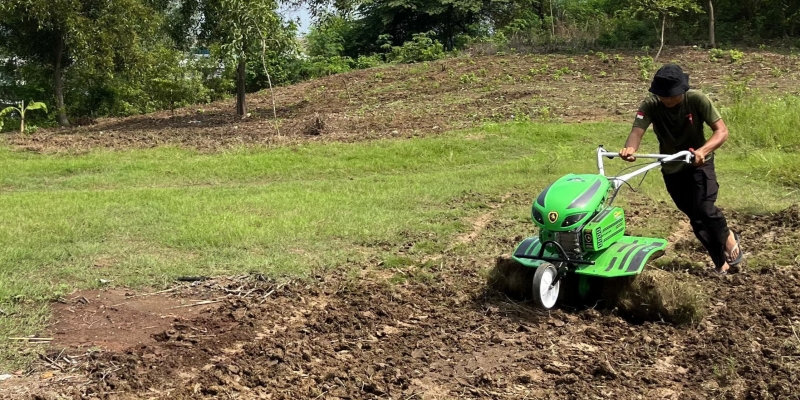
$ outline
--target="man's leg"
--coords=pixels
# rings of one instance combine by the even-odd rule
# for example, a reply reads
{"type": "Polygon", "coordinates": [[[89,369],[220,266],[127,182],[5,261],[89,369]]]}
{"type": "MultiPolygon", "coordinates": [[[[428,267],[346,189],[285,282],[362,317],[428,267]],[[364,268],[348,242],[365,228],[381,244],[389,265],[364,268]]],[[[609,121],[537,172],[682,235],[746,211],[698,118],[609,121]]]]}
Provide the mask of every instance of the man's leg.
{"type": "Polygon", "coordinates": [[[718,195],[719,185],[716,178],[714,162],[713,160],[695,170],[695,179],[698,183],[698,187],[704,188],[696,206],[702,223],[714,243],[709,252],[718,269],[726,262],[726,248],[732,248],[735,241],[731,243],[733,236],[728,227],[727,221],[724,215],[715,204],[718,195]]]}
{"type": "MultiPolygon", "coordinates": [[[[724,242],[720,242],[716,234],[709,227],[706,222],[705,210],[708,197],[708,186],[705,181],[704,175],[698,170],[693,168],[679,173],[663,175],[666,188],[677,208],[685,214],[689,219],[693,232],[711,257],[715,267],[719,268],[725,263],[724,248],[724,242]]],[[[716,190],[711,197],[716,200],[716,190]]]]}

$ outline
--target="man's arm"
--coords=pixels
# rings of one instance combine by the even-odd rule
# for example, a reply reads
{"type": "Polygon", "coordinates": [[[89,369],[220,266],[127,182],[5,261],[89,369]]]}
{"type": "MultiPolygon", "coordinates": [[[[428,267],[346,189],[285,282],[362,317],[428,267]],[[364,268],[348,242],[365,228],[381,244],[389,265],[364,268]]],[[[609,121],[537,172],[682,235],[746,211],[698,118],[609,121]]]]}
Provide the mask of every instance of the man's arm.
{"type": "Polygon", "coordinates": [[[722,119],[718,119],[718,120],[710,124],[713,132],[712,136],[709,139],[701,148],[695,150],[694,153],[695,157],[694,164],[696,166],[702,165],[705,161],[705,157],[710,153],[720,148],[727,139],[729,134],[727,126],[722,119]]]}
{"type": "Polygon", "coordinates": [[[619,153],[622,159],[631,162],[635,161],[635,157],[630,156],[637,151],[640,145],[642,139],[645,133],[645,129],[640,127],[634,126],[631,131],[626,141],[625,146],[619,153]]]}

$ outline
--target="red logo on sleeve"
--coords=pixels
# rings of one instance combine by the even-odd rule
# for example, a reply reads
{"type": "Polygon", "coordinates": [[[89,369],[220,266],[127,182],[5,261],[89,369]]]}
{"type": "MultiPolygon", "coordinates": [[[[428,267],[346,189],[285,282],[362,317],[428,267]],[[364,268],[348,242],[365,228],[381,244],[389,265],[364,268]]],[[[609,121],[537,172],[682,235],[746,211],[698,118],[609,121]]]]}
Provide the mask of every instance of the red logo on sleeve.
{"type": "Polygon", "coordinates": [[[692,124],[693,126],[693,116],[691,113],[687,115],[687,117],[691,125],[692,124]]]}
{"type": "Polygon", "coordinates": [[[638,111],[636,115],[636,118],[639,119],[644,119],[644,113],[642,111],[638,111]]]}

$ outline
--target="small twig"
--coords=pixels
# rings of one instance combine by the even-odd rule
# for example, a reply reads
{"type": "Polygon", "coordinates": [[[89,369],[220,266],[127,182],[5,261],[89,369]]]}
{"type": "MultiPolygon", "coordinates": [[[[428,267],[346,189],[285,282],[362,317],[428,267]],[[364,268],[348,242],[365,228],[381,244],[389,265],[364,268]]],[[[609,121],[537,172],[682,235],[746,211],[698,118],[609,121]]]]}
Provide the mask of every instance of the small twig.
{"type": "MultiPolygon", "coordinates": [[[[42,358],[49,364],[53,367],[63,372],[64,370],[65,369],[61,366],[55,361],[51,359],[45,355],[41,355],[42,358]]],[[[58,357],[55,359],[58,360],[58,357]]],[[[62,352],[63,354],[63,349],[62,352]]]]}
{"type": "Polygon", "coordinates": [[[197,306],[202,305],[212,304],[215,303],[222,302],[222,300],[206,300],[208,301],[203,301],[195,303],[177,306],[171,307],[170,309],[180,308],[197,306]]]}
{"type": "Polygon", "coordinates": [[[163,290],[151,293],[147,293],[140,295],[142,296],[146,296],[162,294],[170,292],[183,288],[183,286],[175,286],[175,287],[168,289],[163,290]]]}
{"type": "Polygon", "coordinates": [[[272,86],[271,77],[268,71],[266,61],[265,62],[266,42],[267,38],[259,28],[259,33],[261,37],[262,52],[261,55],[263,68],[266,75],[268,79],[269,88],[271,96],[272,102],[274,122],[277,135],[280,136],[279,124],[278,124],[275,98],[274,91],[272,86]]]}
{"type": "Polygon", "coordinates": [[[0,314],[7,316],[9,315],[5,310],[1,309],[0,310],[0,314]]]}
{"type": "Polygon", "coordinates": [[[64,372],[64,367],[61,366],[53,362],[49,359],[46,359],[47,362],[51,367],[56,369],[62,372],[64,372]]]}
{"type": "Polygon", "coordinates": [[[469,334],[473,334],[479,330],[485,327],[487,325],[483,324],[485,325],[482,325],[475,329],[470,332],[469,333],[469,334]]]}
{"type": "Polygon", "coordinates": [[[349,103],[351,103],[352,105],[353,101],[352,98],[350,94],[348,85],[347,80],[344,76],[342,76],[342,80],[344,84],[345,90],[348,97],[349,103]]]}
{"type": "MultiPolygon", "coordinates": [[[[166,293],[174,291],[182,288],[185,286],[176,286],[169,289],[167,289],[155,292],[149,293],[138,294],[130,297],[128,300],[130,300],[136,297],[141,297],[157,295],[166,293]]],[[[112,305],[111,307],[117,307],[128,303],[128,301],[112,305]]]]}
{"type": "Polygon", "coordinates": [[[51,341],[55,339],[53,338],[47,338],[27,337],[11,337],[7,338],[10,340],[23,341],[42,341],[40,342],[51,341]]]}
{"type": "Polygon", "coordinates": [[[313,399],[316,400],[320,398],[326,394],[327,394],[327,391],[323,391],[322,393],[313,399]]]}
{"type": "Polygon", "coordinates": [[[55,360],[56,362],[60,360],[62,358],[63,354],[66,349],[62,349],[58,356],[57,356],[55,360]]]}

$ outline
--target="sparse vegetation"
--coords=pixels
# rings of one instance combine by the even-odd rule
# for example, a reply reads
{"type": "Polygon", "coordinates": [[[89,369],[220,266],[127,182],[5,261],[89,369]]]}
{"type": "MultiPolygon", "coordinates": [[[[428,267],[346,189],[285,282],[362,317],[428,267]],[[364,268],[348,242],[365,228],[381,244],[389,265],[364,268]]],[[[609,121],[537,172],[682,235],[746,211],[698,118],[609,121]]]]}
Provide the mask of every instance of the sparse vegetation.
{"type": "Polygon", "coordinates": [[[709,55],[710,59],[715,61],[719,60],[726,59],[731,63],[737,63],[741,61],[744,57],[744,52],[734,49],[726,51],[718,48],[714,48],[709,51],[709,55]]]}
{"type": "Polygon", "coordinates": [[[469,74],[464,74],[460,76],[459,81],[463,84],[468,84],[477,82],[481,79],[474,74],[476,73],[467,73],[469,74]]]}
{"type": "Polygon", "coordinates": [[[638,55],[635,59],[639,72],[639,76],[640,80],[644,81],[648,81],[652,79],[652,75],[655,70],[655,66],[653,58],[648,56],[644,56],[640,57],[638,55]]]}
{"type": "MultiPolygon", "coordinates": [[[[12,113],[18,114],[20,119],[20,124],[19,133],[22,134],[26,132],[25,117],[27,112],[40,109],[48,112],[45,104],[41,102],[31,102],[26,105],[24,101],[15,106],[9,106],[0,111],[0,132],[4,126],[3,119],[4,116],[12,113]]],[[[32,127],[27,127],[30,132],[32,127]]]]}

